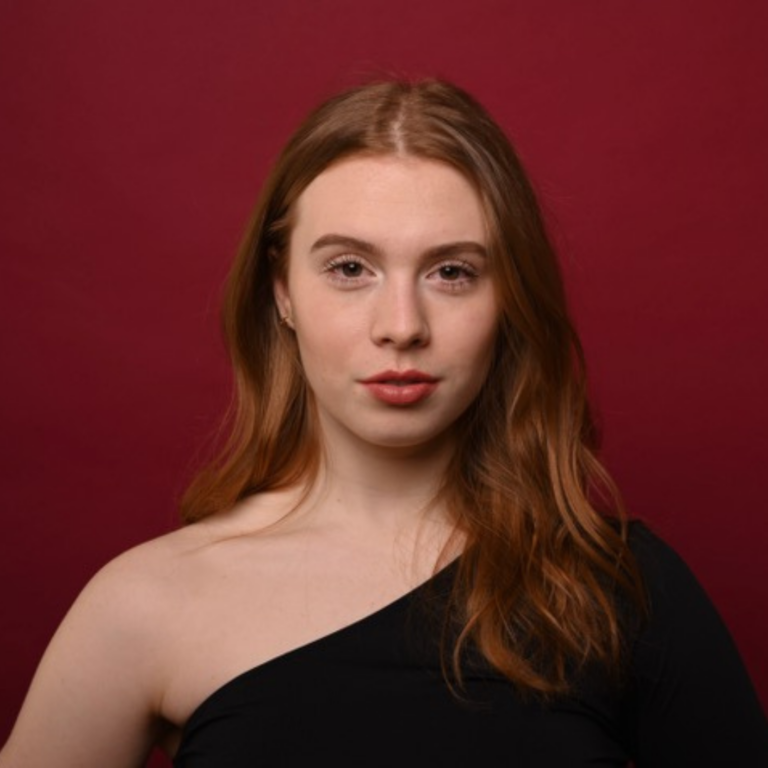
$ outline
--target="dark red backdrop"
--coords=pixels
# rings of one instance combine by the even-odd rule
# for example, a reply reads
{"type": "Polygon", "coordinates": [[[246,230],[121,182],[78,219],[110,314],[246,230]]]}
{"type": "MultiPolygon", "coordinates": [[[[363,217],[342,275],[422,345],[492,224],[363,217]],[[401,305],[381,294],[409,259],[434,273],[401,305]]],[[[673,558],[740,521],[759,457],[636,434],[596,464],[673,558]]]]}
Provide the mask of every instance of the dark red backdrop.
{"type": "Polygon", "coordinates": [[[688,560],[729,623],[764,703],[768,703],[768,574],[764,484],[768,462],[767,262],[768,5],[761,0],[647,2],[544,0],[449,2],[307,0],[151,3],[134,0],[25,0],[0,7],[0,333],[2,337],[2,491],[0,740],[5,738],[44,645],[86,579],[114,554],[175,525],[175,501],[199,445],[226,399],[228,379],[217,328],[218,289],[265,171],[288,132],[317,99],[373,70],[448,76],[473,91],[508,129],[537,183],[561,249],[574,310],[584,340],[605,433],[607,459],[635,512],[649,519],[688,560]]]}

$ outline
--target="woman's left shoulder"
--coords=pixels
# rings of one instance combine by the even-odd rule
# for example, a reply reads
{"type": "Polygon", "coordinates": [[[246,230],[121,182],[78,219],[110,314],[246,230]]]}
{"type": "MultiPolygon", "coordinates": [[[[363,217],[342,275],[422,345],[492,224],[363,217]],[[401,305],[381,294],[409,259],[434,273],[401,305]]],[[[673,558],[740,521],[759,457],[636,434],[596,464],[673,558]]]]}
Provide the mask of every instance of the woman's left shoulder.
{"type": "Polygon", "coordinates": [[[627,542],[636,560],[645,581],[646,587],[652,594],[668,594],[673,597],[676,591],[693,589],[698,592],[703,590],[701,583],[686,561],[672,544],[655,530],[649,523],[636,517],[628,522],[627,531],[627,542]]]}
{"type": "Polygon", "coordinates": [[[635,520],[629,524],[628,543],[636,558],[643,579],[648,602],[648,617],[632,639],[632,670],[636,736],[638,740],[638,765],[742,765],[741,759],[768,758],[768,725],[755,689],[733,637],[718,609],[699,579],[676,549],[644,522],[635,520]]]}
{"type": "Polygon", "coordinates": [[[628,523],[628,544],[635,558],[641,574],[648,603],[648,620],[641,637],[646,639],[646,646],[654,647],[663,640],[667,651],[673,646],[681,645],[680,651],[686,653],[693,652],[707,638],[729,648],[729,652],[735,652],[735,644],[717,607],[698,576],[678,550],[646,522],[636,518],[628,523]]]}

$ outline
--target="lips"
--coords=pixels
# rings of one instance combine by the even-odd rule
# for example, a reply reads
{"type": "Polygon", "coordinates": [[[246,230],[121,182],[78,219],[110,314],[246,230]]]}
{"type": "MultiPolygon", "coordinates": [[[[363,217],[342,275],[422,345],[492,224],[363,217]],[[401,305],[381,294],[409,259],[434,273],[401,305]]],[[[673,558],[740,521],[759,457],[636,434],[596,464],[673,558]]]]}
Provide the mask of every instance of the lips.
{"type": "Polygon", "coordinates": [[[396,371],[390,370],[379,373],[360,381],[360,382],[376,399],[389,405],[406,406],[415,404],[429,397],[438,386],[439,380],[432,376],[417,370],[396,371]]]}
{"type": "Polygon", "coordinates": [[[361,381],[362,384],[375,383],[388,383],[396,385],[402,385],[424,383],[433,383],[438,382],[436,378],[420,371],[416,370],[397,371],[389,370],[377,374],[361,381]]]}

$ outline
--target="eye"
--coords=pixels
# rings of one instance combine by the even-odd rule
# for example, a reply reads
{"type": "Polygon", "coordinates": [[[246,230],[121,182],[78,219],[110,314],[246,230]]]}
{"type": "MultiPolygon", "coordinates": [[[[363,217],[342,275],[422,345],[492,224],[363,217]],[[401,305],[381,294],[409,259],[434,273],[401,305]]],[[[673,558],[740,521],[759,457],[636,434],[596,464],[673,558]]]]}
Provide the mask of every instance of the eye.
{"type": "Polygon", "coordinates": [[[438,271],[442,279],[449,281],[455,281],[461,278],[465,274],[460,266],[453,264],[448,264],[440,267],[438,271]]]}
{"type": "Polygon", "coordinates": [[[353,261],[346,261],[336,266],[336,270],[345,277],[352,278],[359,277],[363,271],[363,267],[359,262],[353,261]]]}
{"type": "Polygon", "coordinates": [[[478,271],[467,262],[459,261],[454,262],[447,262],[439,265],[430,275],[431,278],[435,279],[444,287],[450,290],[460,290],[464,288],[468,288],[478,277],[478,271]]]}
{"type": "Polygon", "coordinates": [[[367,267],[358,257],[351,255],[344,255],[329,260],[322,270],[329,275],[332,280],[339,283],[349,285],[355,285],[365,278],[368,271],[367,267]]]}

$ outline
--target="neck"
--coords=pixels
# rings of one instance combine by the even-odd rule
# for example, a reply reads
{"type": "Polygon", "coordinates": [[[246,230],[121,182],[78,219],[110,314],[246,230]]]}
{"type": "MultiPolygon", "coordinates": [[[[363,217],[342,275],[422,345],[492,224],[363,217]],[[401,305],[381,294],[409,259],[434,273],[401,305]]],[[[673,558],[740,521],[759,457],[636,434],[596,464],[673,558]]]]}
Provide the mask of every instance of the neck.
{"type": "Polygon", "coordinates": [[[448,436],[444,435],[434,441],[414,447],[387,447],[374,445],[349,434],[340,434],[332,428],[322,430],[323,437],[322,460],[319,476],[310,494],[310,507],[327,521],[335,520],[345,525],[407,529],[423,521],[445,524],[449,519],[437,495],[454,450],[454,441],[448,436]]]}
{"type": "Polygon", "coordinates": [[[408,572],[422,575],[437,565],[444,565],[461,551],[464,539],[455,528],[455,523],[438,494],[454,450],[454,440],[446,434],[431,443],[414,448],[396,448],[376,446],[348,434],[336,435],[332,430],[322,429],[321,465],[316,480],[308,487],[297,486],[259,494],[241,509],[254,512],[251,522],[258,522],[259,531],[268,528],[290,534],[301,532],[318,540],[333,541],[348,549],[364,552],[373,559],[383,555],[408,572]]]}

